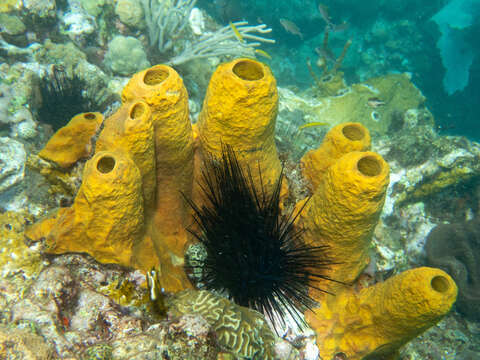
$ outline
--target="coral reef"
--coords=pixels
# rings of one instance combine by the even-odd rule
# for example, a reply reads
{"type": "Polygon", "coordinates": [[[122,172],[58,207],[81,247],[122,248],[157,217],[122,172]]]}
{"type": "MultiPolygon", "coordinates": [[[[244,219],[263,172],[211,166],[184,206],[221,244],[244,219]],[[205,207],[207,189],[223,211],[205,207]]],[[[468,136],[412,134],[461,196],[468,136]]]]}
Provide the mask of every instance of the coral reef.
{"type": "Polygon", "coordinates": [[[202,32],[203,25],[197,23],[204,21],[198,15],[199,9],[194,7],[197,0],[181,0],[174,2],[160,3],[150,0],[142,0],[142,4],[151,49],[157,53],[163,61],[169,65],[176,66],[195,59],[216,57],[227,55],[239,57],[244,56],[255,57],[257,48],[263,43],[275,43],[275,40],[263,36],[273,31],[264,24],[249,25],[247,21],[238,21],[227,25],[212,32],[202,32]],[[196,20],[191,19],[196,15],[196,20]]]}
{"type": "MultiPolygon", "coordinates": [[[[68,62],[62,63],[60,66],[54,65],[41,75],[41,79],[38,85],[39,98],[36,102],[36,111],[38,115],[38,120],[51,125],[55,131],[62,127],[73,117],[82,112],[89,112],[97,110],[103,111],[105,107],[112,99],[108,90],[104,89],[100,90],[104,84],[104,80],[100,74],[96,74],[93,68],[80,56],[81,61],[74,63],[75,68],[69,68],[68,62]]],[[[54,61],[50,57],[61,56],[62,51],[71,52],[75,55],[75,49],[71,49],[67,46],[56,45],[51,52],[61,52],[57,55],[53,54],[45,54],[47,61],[54,61]]],[[[45,45],[45,50],[49,47],[45,45]]]]}
{"type": "Polygon", "coordinates": [[[380,144],[380,151],[391,163],[394,172],[387,208],[389,214],[392,210],[391,206],[394,202],[398,206],[404,203],[411,203],[417,201],[423,201],[428,198],[441,193],[450,187],[463,184],[478,177],[480,173],[480,164],[477,159],[480,154],[480,148],[479,144],[460,137],[441,137],[433,130],[431,116],[423,111],[410,109],[404,115],[405,121],[404,128],[397,132],[398,138],[388,144],[380,144]],[[405,147],[410,144],[409,149],[405,147]]]}
{"type": "Polygon", "coordinates": [[[144,23],[144,13],[143,9],[139,0],[117,0],[115,7],[115,13],[122,22],[127,25],[134,28],[136,27],[140,28],[145,26],[144,23]]]}
{"type": "MultiPolygon", "coordinates": [[[[318,331],[290,329],[284,333],[282,360],[319,360],[319,345],[324,359],[329,355],[385,359],[377,347],[390,352],[419,332],[414,312],[403,292],[423,296],[436,288],[403,286],[397,273],[426,264],[459,273],[459,301],[454,312],[399,350],[401,359],[474,359],[480,352],[480,333],[474,291],[466,308],[461,306],[474,270],[474,237],[464,239],[466,246],[432,246],[432,262],[426,261],[425,244],[429,230],[442,223],[433,234],[462,240],[478,218],[480,193],[473,190],[480,182],[480,146],[464,138],[440,135],[462,132],[471,139],[479,136],[475,107],[458,104],[476,104],[478,63],[472,64],[472,80],[464,89],[448,97],[440,83],[445,70],[435,46],[439,33],[432,17],[446,1],[380,0],[377,4],[352,0],[322,0],[330,12],[320,18],[317,3],[294,0],[287,2],[216,0],[2,0],[0,10],[0,358],[131,359],[173,358],[232,359],[241,355],[218,344],[220,329],[212,327],[203,316],[189,311],[169,319],[152,310],[143,272],[129,271],[110,262],[146,270],[155,265],[167,293],[190,286],[184,276],[183,255],[191,240],[184,228],[192,228],[190,214],[179,192],[205,205],[196,185],[206,155],[220,145],[211,143],[230,131],[229,142],[238,149],[247,142],[241,160],[250,166],[255,177],[258,157],[264,173],[276,174],[281,164],[289,192],[282,194],[282,208],[287,215],[298,200],[310,197],[302,218],[307,241],[318,243],[317,231],[333,246],[329,255],[344,263],[332,266],[330,275],[353,285],[329,284],[336,297],[312,291],[321,307],[307,318],[318,331]],[[390,166],[390,184],[387,190],[371,187],[378,197],[355,208],[356,199],[370,194],[349,193],[349,186],[336,191],[324,177],[344,154],[328,158],[328,140],[324,139],[317,170],[302,155],[316,148],[331,126],[348,121],[369,126],[372,145],[355,151],[375,150],[390,166]],[[221,118],[222,102],[235,109],[231,114],[251,117],[233,128],[207,115],[208,103],[200,104],[215,66],[239,52],[249,57],[264,55],[277,79],[278,90],[264,93],[271,103],[263,109],[257,96],[247,94],[259,81],[246,81],[251,87],[237,87],[209,88],[210,104],[221,98],[212,110],[221,118]],[[134,93],[119,105],[121,91],[129,79],[122,76],[141,70],[130,58],[107,50],[114,37],[134,38],[140,64],[170,62],[179,72],[189,93],[190,129],[184,89],[166,83],[168,79],[179,81],[166,67],[167,80],[158,75],[168,100],[180,95],[181,111],[147,95],[134,93]],[[65,169],[36,155],[56,130],[82,111],[101,111],[107,119],[98,142],[96,136],[77,143],[79,152],[65,169]],[[39,109],[49,96],[39,96],[39,84],[47,82],[53,66],[82,80],[71,102],[60,98],[58,107],[42,118],[39,109]],[[257,113],[241,108],[243,101],[261,113],[266,107],[279,115],[260,124],[257,113]],[[122,163],[139,170],[126,183],[115,182],[122,163]],[[305,39],[286,33],[279,23],[281,17],[297,25],[305,39]],[[314,84],[305,63],[317,55],[323,60],[312,66],[323,72],[314,84]],[[56,215],[23,236],[25,226],[55,211],[56,215]],[[336,61],[348,38],[353,39],[343,62],[336,61]],[[384,303],[392,304],[394,323],[381,310],[384,303]],[[183,156],[172,156],[176,142],[185,144],[183,156]],[[436,123],[424,104],[423,96],[412,83],[426,95],[436,123]],[[371,219],[362,219],[357,213],[369,208],[371,219]],[[269,24],[278,42],[273,46],[268,27],[260,23],[269,24]],[[257,148],[269,142],[270,153],[257,148]],[[451,251],[450,259],[434,251],[451,251]],[[47,120],[59,117],[52,129],[47,120]],[[76,103],[85,105],[70,114],[76,103]],[[165,31],[155,40],[155,29],[165,31]],[[106,263],[99,264],[85,252],[106,263]],[[390,337],[393,328],[400,336],[390,337]],[[270,137],[274,127],[275,145],[270,137]],[[366,331],[382,336],[367,336],[366,331]],[[188,4],[179,10],[176,4],[188,4]]],[[[456,34],[462,41],[455,43],[474,49],[478,22],[456,34]]],[[[135,82],[152,90],[156,74],[143,83],[146,71],[135,82]]],[[[421,270],[418,285],[428,283],[428,274],[421,270]]],[[[359,166],[343,177],[349,182],[359,166]]],[[[226,308],[238,308],[224,300],[226,308]]]]}
{"type": "MultiPolygon", "coordinates": [[[[160,321],[148,313],[143,306],[123,305],[100,291],[102,288],[117,286],[119,280],[130,284],[132,297],[139,299],[148,296],[145,287],[140,285],[145,281],[145,277],[137,272],[125,272],[117,267],[100,265],[90,258],[78,255],[66,255],[53,259],[21,294],[16,293],[11,284],[11,278],[2,277],[0,284],[3,290],[2,297],[8,297],[4,308],[9,310],[9,322],[13,328],[10,332],[12,337],[16,334],[15,328],[23,328],[25,332],[30,332],[37,336],[33,340],[41,340],[38,350],[41,356],[45,348],[53,355],[52,359],[65,359],[69,358],[96,359],[101,355],[111,355],[111,358],[125,360],[134,358],[143,360],[167,357],[171,359],[215,359],[219,350],[212,327],[201,316],[186,315],[160,321]]],[[[21,341],[16,349],[21,350],[21,341]]],[[[48,357],[40,357],[35,359],[48,359],[48,357]]],[[[26,335],[25,341],[31,339],[26,335]]],[[[7,347],[5,351],[13,351],[7,347]]]]}
{"type": "Polygon", "coordinates": [[[55,163],[45,160],[34,154],[30,154],[27,159],[26,168],[42,175],[48,183],[48,192],[49,196],[57,200],[57,203],[62,204],[68,199],[68,203],[71,204],[81,184],[81,180],[84,164],[80,162],[78,162],[71,168],[66,171],[55,164],[55,163]]]}
{"type": "Polygon", "coordinates": [[[388,133],[396,138],[390,144],[390,149],[386,157],[387,161],[391,159],[397,161],[400,166],[404,168],[409,168],[420,165],[441,151],[439,141],[441,141],[434,129],[434,122],[433,115],[426,109],[410,109],[402,113],[400,110],[392,114],[392,119],[388,133]],[[434,146],[424,146],[430,144],[434,146]]]}
{"type": "Polygon", "coordinates": [[[352,39],[347,40],[340,55],[337,59],[328,45],[330,31],[334,30],[336,25],[332,23],[324,5],[319,5],[319,9],[321,9],[322,16],[327,23],[324,32],[322,47],[317,47],[315,50],[318,56],[319,56],[315,64],[321,69],[320,78],[316,76],[309,59],[307,62],[308,69],[315,83],[318,92],[324,96],[331,96],[336,95],[338,91],[346,86],[343,72],[338,71],[343,61],[352,42],[352,39]]]}
{"type": "Polygon", "coordinates": [[[25,33],[27,29],[25,25],[22,21],[18,16],[8,14],[4,14],[0,12],[0,23],[2,24],[2,28],[0,32],[2,36],[7,38],[9,43],[14,44],[18,46],[25,46],[27,42],[26,41],[25,33]]]}
{"type": "Polygon", "coordinates": [[[387,276],[409,268],[426,264],[425,245],[428,233],[438,224],[447,223],[460,223],[475,216],[478,212],[478,170],[478,144],[462,137],[446,136],[439,135],[434,126],[432,116],[427,109],[411,109],[400,115],[395,131],[381,137],[375,137],[372,145],[387,161],[391,169],[390,182],[382,215],[373,237],[375,260],[377,276],[387,276]],[[448,179],[449,181],[437,181],[441,179],[448,179]],[[464,174],[459,177],[454,174],[464,174]]]}
{"type": "Polygon", "coordinates": [[[147,55],[141,42],[137,39],[133,37],[126,37],[118,35],[111,40],[108,45],[108,49],[105,55],[104,63],[107,68],[115,74],[127,76],[151,66],[147,59],[147,55]]]}
{"type": "MultiPolygon", "coordinates": [[[[190,286],[183,272],[183,254],[187,241],[188,210],[182,195],[191,196],[193,183],[194,137],[188,117],[187,94],[181,79],[173,69],[161,64],[133,76],[122,93],[123,106],[107,120],[97,142],[95,156],[86,163],[83,183],[71,208],[60,209],[55,222],[49,221],[51,226],[38,226],[27,234],[34,239],[46,237],[50,252],[86,251],[102,262],[113,262],[146,270],[161,264],[162,286],[169,291],[177,291],[190,286]],[[122,181],[123,196],[118,193],[119,188],[112,183],[122,181]],[[90,240],[86,243],[82,240],[85,236],[90,240]],[[155,252],[159,258],[152,257],[155,252]]],[[[253,60],[241,59],[219,67],[207,97],[198,129],[199,148],[215,156],[222,142],[237,147],[241,158],[240,163],[255,168],[258,163],[268,186],[273,186],[280,173],[280,165],[273,139],[277,102],[275,82],[267,67],[253,60]],[[231,97],[231,120],[238,119],[228,124],[215,114],[224,110],[222,88],[216,89],[218,84],[235,85],[239,98],[231,97]],[[238,129],[242,129],[244,118],[250,118],[250,130],[239,136],[238,129]],[[252,119],[253,109],[256,105],[259,114],[252,119]],[[256,97],[264,100],[254,106],[256,97]],[[251,88],[260,93],[253,97],[251,88]],[[255,151],[258,143],[266,144],[255,151]],[[246,142],[247,134],[252,140],[246,142]],[[240,117],[245,112],[247,117],[240,117]]],[[[255,183],[260,184],[258,174],[255,183]]]]}
{"type": "Polygon", "coordinates": [[[24,232],[27,220],[30,221],[31,217],[25,213],[19,212],[8,211],[6,212],[0,212],[0,275],[3,277],[11,277],[20,273],[23,278],[28,279],[35,278],[44,265],[42,257],[36,248],[31,248],[24,243],[24,232]]]}
{"type": "Polygon", "coordinates": [[[445,224],[440,224],[431,231],[427,238],[425,249],[427,256],[427,264],[438,267],[444,270],[452,276],[458,285],[459,289],[459,295],[456,305],[458,310],[469,318],[476,320],[480,319],[480,221],[478,216],[476,219],[461,223],[445,224]]]}
{"type": "MultiPolygon", "coordinates": [[[[182,268],[183,252],[186,241],[186,209],[181,193],[189,194],[192,182],[193,162],[193,136],[188,116],[187,95],[181,79],[173,69],[159,65],[134,76],[124,90],[122,97],[124,104],[114,115],[105,121],[105,127],[99,137],[95,156],[86,163],[83,183],[71,208],[62,208],[57,217],[57,224],[52,231],[45,235],[51,252],[80,251],[88,252],[101,261],[130,265],[147,270],[159,263],[158,257],[152,256],[155,252],[162,257],[162,266],[172,266],[171,270],[163,269],[163,285],[167,290],[176,291],[189,286],[182,268]],[[91,240],[85,244],[81,234],[91,240]],[[123,183],[120,187],[112,184],[119,181],[123,183]],[[153,243],[157,247],[157,251],[153,250],[153,243]]],[[[37,230],[32,230],[29,235],[38,239],[37,230]]]]}
{"type": "Polygon", "coordinates": [[[36,17],[40,19],[45,18],[55,18],[56,14],[56,2],[53,0],[40,1],[38,0],[27,0],[22,2],[23,8],[27,10],[31,13],[36,17]]]}
{"type": "MultiPolygon", "coordinates": [[[[176,292],[192,287],[184,271],[184,250],[191,240],[186,230],[192,219],[185,198],[197,198],[202,203],[201,196],[193,184],[201,172],[203,157],[218,157],[223,142],[237,151],[240,166],[258,167],[267,184],[279,174],[280,163],[274,142],[274,130],[278,101],[275,82],[266,66],[252,59],[237,59],[218,68],[211,81],[198,124],[192,127],[188,114],[188,98],[182,80],[172,68],[159,64],[134,75],[122,92],[122,106],[105,121],[105,125],[98,139],[94,156],[86,164],[81,187],[71,207],[60,209],[55,217],[39,223],[26,234],[33,240],[46,239],[47,252],[58,254],[68,252],[86,252],[102,263],[115,263],[144,270],[158,266],[159,283],[168,292],[176,292]]],[[[310,293],[322,306],[314,312],[307,312],[306,319],[315,330],[321,357],[330,358],[337,354],[346,354],[351,360],[382,353],[395,353],[399,347],[438,321],[450,310],[456,295],[456,286],[447,274],[436,269],[424,268],[403,273],[375,286],[363,288],[345,286],[355,282],[370,261],[369,253],[371,236],[379,218],[387,190],[389,167],[380,155],[369,150],[369,132],[358,123],[348,123],[333,129],[316,153],[322,155],[303,162],[307,180],[316,178],[315,171],[308,167],[320,168],[313,191],[312,199],[290,199],[290,205],[297,201],[297,210],[305,206],[295,225],[303,232],[305,243],[316,245],[329,245],[332,265],[328,276],[337,282],[318,287],[336,293],[335,297],[315,289],[310,293]],[[370,329],[365,333],[344,331],[349,323],[343,319],[357,313],[355,307],[364,308],[355,323],[370,329]],[[423,297],[424,302],[410,302],[409,293],[423,297]],[[391,296],[397,301],[388,306],[379,306],[391,296]],[[371,335],[377,327],[384,329],[377,335],[371,335]],[[388,320],[394,308],[395,322],[388,320]]],[[[227,331],[222,341],[236,351],[251,355],[259,351],[266,351],[266,358],[272,356],[268,347],[262,347],[257,336],[237,343],[227,331]]],[[[196,295],[188,295],[191,311],[199,311],[214,329],[218,335],[222,330],[210,306],[195,308],[201,302],[196,295]]],[[[215,304],[230,307],[225,299],[204,295],[215,304]]],[[[259,178],[252,173],[253,185],[262,186],[259,178]]],[[[365,85],[358,85],[368,93],[374,91],[365,85]]],[[[247,322],[240,322],[247,330],[253,326],[247,322]]],[[[267,337],[266,343],[272,343],[274,338],[267,337]]]]}
{"type": "Polygon", "coordinates": [[[391,74],[377,77],[360,83],[355,83],[349,86],[345,85],[338,85],[332,77],[324,79],[337,90],[333,95],[318,97],[316,88],[306,92],[299,96],[286,88],[279,91],[281,110],[286,108],[290,111],[300,110],[304,113],[305,123],[320,121],[331,125],[335,125],[346,122],[359,122],[366,127],[373,133],[385,134],[388,130],[393,116],[397,111],[403,113],[408,110],[418,108],[425,102],[425,98],[420,91],[411,81],[410,74],[391,74]]]}
{"type": "Polygon", "coordinates": [[[4,325],[0,325],[0,358],[5,359],[51,360],[55,358],[55,352],[52,347],[46,344],[42,337],[30,329],[25,328],[23,329],[9,327],[4,325]]]}

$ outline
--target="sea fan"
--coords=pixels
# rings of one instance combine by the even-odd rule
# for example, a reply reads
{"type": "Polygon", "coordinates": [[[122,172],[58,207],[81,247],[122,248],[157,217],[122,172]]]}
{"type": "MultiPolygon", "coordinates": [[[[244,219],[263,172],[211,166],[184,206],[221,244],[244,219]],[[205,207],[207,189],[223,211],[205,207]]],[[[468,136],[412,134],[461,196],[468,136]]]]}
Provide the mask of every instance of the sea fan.
{"type": "Polygon", "coordinates": [[[323,272],[332,261],[326,256],[326,246],[306,246],[302,241],[302,232],[293,227],[298,214],[282,215],[279,205],[280,192],[282,184],[283,170],[270,195],[262,183],[258,190],[253,181],[250,169],[242,170],[235,153],[230,146],[224,146],[221,159],[215,160],[211,158],[207,160],[202,175],[201,188],[207,203],[199,207],[187,198],[194,211],[194,219],[199,228],[189,231],[206,247],[207,255],[202,264],[193,267],[195,272],[200,270],[202,282],[207,289],[219,291],[225,293],[236,303],[256,310],[264,314],[269,318],[276,329],[278,325],[284,327],[287,314],[301,327],[305,324],[301,313],[315,305],[314,300],[307,294],[313,280],[324,279],[330,280],[323,272]]]}

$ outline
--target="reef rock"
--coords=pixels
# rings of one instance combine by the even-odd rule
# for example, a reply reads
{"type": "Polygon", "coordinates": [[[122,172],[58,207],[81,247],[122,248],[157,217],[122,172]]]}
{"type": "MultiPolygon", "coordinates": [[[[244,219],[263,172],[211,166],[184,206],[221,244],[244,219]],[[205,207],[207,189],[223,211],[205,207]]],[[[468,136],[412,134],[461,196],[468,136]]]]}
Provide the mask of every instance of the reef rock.
{"type": "MultiPolygon", "coordinates": [[[[54,348],[55,354],[58,358],[75,358],[78,354],[83,359],[134,359],[141,360],[167,358],[172,359],[215,359],[219,350],[213,328],[200,316],[187,314],[168,319],[161,319],[139,306],[145,303],[146,289],[141,283],[146,279],[134,272],[126,272],[117,267],[103,266],[84,256],[78,255],[63,255],[52,260],[51,264],[45,267],[31,286],[24,290],[21,298],[7,299],[4,307],[11,310],[11,321],[18,327],[27,327],[32,329],[54,348]]],[[[0,342],[2,332],[0,327],[0,342]]]]}
{"type": "Polygon", "coordinates": [[[13,359],[36,360],[54,359],[54,350],[47,345],[41,336],[34,333],[31,329],[26,329],[12,328],[4,325],[0,325],[0,359],[13,359]]]}
{"type": "Polygon", "coordinates": [[[330,125],[335,125],[345,122],[359,122],[368,127],[370,131],[382,134],[386,133],[394,116],[398,112],[402,113],[410,109],[419,107],[426,101],[420,90],[411,82],[409,74],[390,74],[341,88],[333,96],[323,96],[318,98],[313,94],[302,94],[301,97],[286,89],[279,89],[280,101],[280,111],[286,108],[292,111],[297,109],[303,111],[306,123],[320,121],[330,125]]]}
{"type": "Polygon", "coordinates": [[[24,173],[26,158],[26,152],[23,144],[17,141],[7,137],[0,137],[0,203],[2,206],[6,206],[6,210],[10,210],[19,208],[24,204],[21,196],[22,188],[22,181],[24,177],[24,173]]]}

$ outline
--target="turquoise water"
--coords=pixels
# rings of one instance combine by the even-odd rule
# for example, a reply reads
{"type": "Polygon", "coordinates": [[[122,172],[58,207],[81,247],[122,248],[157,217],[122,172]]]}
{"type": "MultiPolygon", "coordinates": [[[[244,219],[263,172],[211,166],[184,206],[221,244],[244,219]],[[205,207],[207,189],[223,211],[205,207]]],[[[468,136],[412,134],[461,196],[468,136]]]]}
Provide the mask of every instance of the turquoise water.
{"type": "Polygon", "coordinates": [[[307,58],[314,60],[318,57],[314,49],[321,46],[326,23],[318,9],[319,4],[325,5],[332,22],[337,25],[345,22],[349,26],[344,30],[331,33],[329,46],[338,55],[347,39],[352,39],[352,44],[341,68],[349,82],[363,81],[371,77],[393,72],[410,72],[413,80],[427,98],[427,105],[434,114],[438,127],[442,133],[464,135],[472,139],[480,139],[478,105],[480,98],[480,63],[479,50],[480,23],[479,19],[480,2],[475,0],[389,1],[376,0],[366,2],[353,0],[329,1],[244,1],[220,0],[198,2],[220,21],[247,19],[253,23],[260,20],[271,26],[277,43],[267,48],[274,55],[271,63],[281,85],[295,85],[301,88],[312,86],[312,80],[306,67],[307,58]],[[281,18],[291,20],[302,33],[303,38],[289,32],[279,23],[281,18]]]}

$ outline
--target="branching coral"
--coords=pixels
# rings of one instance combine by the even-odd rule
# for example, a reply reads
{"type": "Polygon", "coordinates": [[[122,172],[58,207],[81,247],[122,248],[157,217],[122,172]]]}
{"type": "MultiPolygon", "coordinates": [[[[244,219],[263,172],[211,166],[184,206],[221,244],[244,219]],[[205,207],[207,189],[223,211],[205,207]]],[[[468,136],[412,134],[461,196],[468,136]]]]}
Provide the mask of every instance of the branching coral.
{"type": "Polygon", "coordinates": [[[167,64],[173,66],[187,62],[194,59],[204,58],[227,55],[234,56],[244,56],[255,57],[255,48],[264,43],[275,43],[275,40],[263,36],[273,31],[264,24],[249,26],[247,21],[234,22],[213,32],[207,32],[182,45],[179,50],[175,41],[185,36],[188,23],[188,18],[197,0],[171,0],[167,1],[149,0],[142,0],[149,35],[150,45],[157,50],[164,57],[169,56],[167,64]]]}
{"type": "Polygon", "coordinates": [[[255,57],[256,52],[255,48],[259,47],[262,43],[275,43],[275,40],[261,36],[269,33],[273,31],[264,24],[254,25],[250,25],[245,21],[239,21],[223,27],[214,32],[202,35],[197,41],[185,47],[183,51],[169,60],[168,64],[174,66],[195,59],[226,55],[235,56],[244,56],[255,57]],[[248,40],[252,40],[250,43],[248,40]]]}
{"type": "Polygon", "coordinates": [[[166,1],[152,0],[142,0],[142,5],[144,10],[147,27],[149,34],[150,45],[157,48],[162,53],[166,52],[172,49],[174,45],[174,41],[181,37],[188,23],[187,19],[190,12],[195,5],[196,0],[170,0],[166,1]]]}

